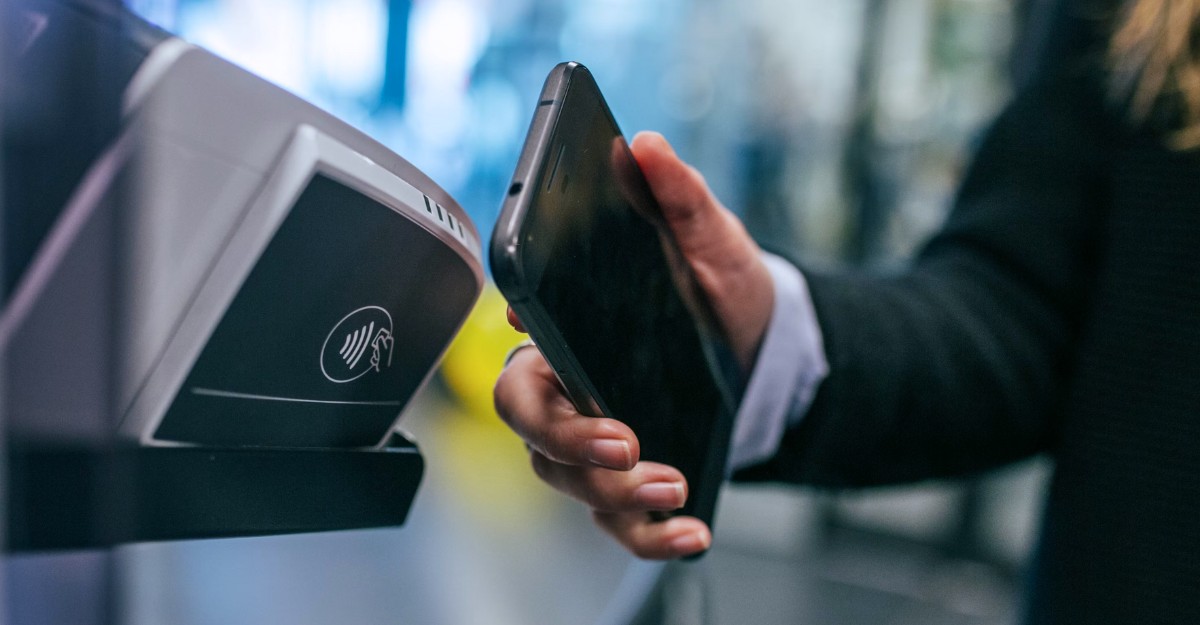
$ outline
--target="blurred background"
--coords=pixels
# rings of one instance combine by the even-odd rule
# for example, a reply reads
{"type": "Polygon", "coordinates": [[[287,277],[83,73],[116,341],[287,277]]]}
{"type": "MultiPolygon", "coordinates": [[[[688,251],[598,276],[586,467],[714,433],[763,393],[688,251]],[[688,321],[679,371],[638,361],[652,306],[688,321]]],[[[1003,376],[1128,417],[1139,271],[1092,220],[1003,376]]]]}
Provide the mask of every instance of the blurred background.
{"type": "MultiPolygon", "coordinates": [[[[941,222],[978,134],[1008,97],[1034,0],[260,0],[127,0],[138,14],[301,95],[362,129],[425,171],[463,205],[487,241],[544,77],[556,62],[576,59],[591,68],[627,135],[647,128],[663,132],[764,245],[815,264],[899,264],[941,222]]],[[[508,624],[549,623],[1016,623],[1020,614],[1021,573],[1030,553],[1047,467],[1039,459],[972,480],[835,494],[786,487],[729,485],[723,495],[713,551],[698,563],[662,565],[633,561],[591,526],[587,511],[536,482],[521,444],[502,426],[491,407],[491,388],[506,352],[519,338],[504,321],[504,301],[490,287],[432,383],[402,421],[427,458],[427,475],[405,528],[312,535],[132,545],[118,549],[114,562],[119,621],[132,624],[333,623],[508,624]]],[[[64,568],[87,553],[13,557],[8,592],[52,592],[21,564],[59,558],[64,568]]]]}

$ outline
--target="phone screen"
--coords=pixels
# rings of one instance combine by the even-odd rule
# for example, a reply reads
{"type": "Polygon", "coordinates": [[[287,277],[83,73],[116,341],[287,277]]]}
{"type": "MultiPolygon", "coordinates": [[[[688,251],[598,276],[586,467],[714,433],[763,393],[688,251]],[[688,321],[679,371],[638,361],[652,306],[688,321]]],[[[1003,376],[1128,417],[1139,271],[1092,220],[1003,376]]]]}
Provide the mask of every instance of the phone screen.
{"type": "Polygon", "coordinates": [[[670,464],[683,472],[693,493],[682,512],[708,519],[722,478],[730,425],[737,394],[736,371],[695,281],[669,235],[659,209],[625,141],[589,75],[572,77],[561,102],[540,175],[531,177],[521,242],[538,277],[526,287],[533,293],[528,304],[513,306],[539,343],[560,341],[565,350],[542,349],[567,386],[571,385],[564,375],[580,369],[584,385],[602,414],[629,424],[639,438],[642,459],[670,464]]]}

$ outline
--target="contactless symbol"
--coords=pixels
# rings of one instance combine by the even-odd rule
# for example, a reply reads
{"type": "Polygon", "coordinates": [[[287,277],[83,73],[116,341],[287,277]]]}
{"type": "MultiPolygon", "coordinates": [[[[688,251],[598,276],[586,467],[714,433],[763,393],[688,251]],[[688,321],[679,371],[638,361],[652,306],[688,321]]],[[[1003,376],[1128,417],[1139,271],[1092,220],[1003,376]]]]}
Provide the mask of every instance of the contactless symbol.
{"type": "Polygon", "coordinates": [[[373,371],[378,373],[384,367],[390,367],[394,345],[392,319],[386,310],[377,306],[366,306],[349,313],[338,322],[327,336],[321,350],[320,363],[322,372],[327,379],[336,383],[343,383],[355,380],[373,371]]]}

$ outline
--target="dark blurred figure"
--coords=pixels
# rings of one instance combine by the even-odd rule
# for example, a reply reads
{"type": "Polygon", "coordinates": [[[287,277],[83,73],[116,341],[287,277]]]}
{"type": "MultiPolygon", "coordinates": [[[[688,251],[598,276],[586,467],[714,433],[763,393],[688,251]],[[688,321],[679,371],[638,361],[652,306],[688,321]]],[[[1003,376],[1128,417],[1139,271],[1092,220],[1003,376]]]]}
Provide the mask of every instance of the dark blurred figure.
{"type": "MultiPolygon", "coordinates": [[[[967,475],[1045,452],[1057,461],[1030,581],[1028,623],[1200,623],[1200,280],[1200,0],[1073,0],[1049,5],[1038,58],[983,141],[948,221],[904,272],[890,274],[802,272],[762,253],[708,190],[699,175],[680,161],[661,138],[641,135],[632,147],[678,239],[744,362],[754,362],[732,449],[739,480],[768,480],[844,488],[967,475]]],[[[603,450],[638,449],[631,432],[613,441],[615,424],[590,421],[567,408],[550,370],[535,350],[520,350],[497,382],[498,411],[531,445],[534,464],[543,480],[593,506],[598,524],[642,557],[673,558],[707,548],[709,529],[693,518],[653,522],[647,510],[672,509],[663,475],[603,450]]]]}
{"type": "MultiPolygon", "coordinates": [[[[4,186],[0,217],[0,304],[8,305],[68,203],[98,159],[116,141],[120,127],[123,90],[154,44],[167,35],[129,14],[119,0],[0,0],[0,182],[4,186]]],[[[88,550],[27,557],[6,553],[2,562],[4,585],[0,621],[26,623],[113,623],[116,599],[108,582],[113,568],[109,552],[88,550]]],[[[30,441],[13,434],[22,415],[8,412],[4,415],[5,541],[10,550],[24,538],[44,532],[74,537],[88,534],[97,525],[78,518],[42,518],[30,510],[28,491],[44,485],[48,476],[28,473],[24,464],[13,460],[30,441]]],[[[95,383],[54,390],[85,401],[92,399],[97,410],[87,414],[63,414],[60,420],[74,424],[62,432],[63,439],[74,445],[80,432],[108,432],[105,383],[107,372],[98,366],[86,378],[95,383]]],[[[104,362],[95,346],[76,344],[73,353],[47,354],[47,358],[69,359],[72,366],[93,370],[92,363],[104,362]]],[[[11,359],[5,350],[0,368],[7,370],[0,386],[10,383],[11,373],[31,363],[11,359]]],[[[109,328],[102,319],[81,311],[80,334],[93,327],[109,328]]],[[[0,390],[0,407],[11,409],[12,387],[0,390]]],[[[8,321],[11,308],[0,307],[0,321],[8,321]]],[[[80,465],[62,462],[64,474],[78,469],[80,465]]],[[[104,344],[110,332],[99,333],[94,342],[104,344]]],[[[80,472],[81,491],[92,483],[80,472]]],[[[107,284],[94,285],[95,290],[105,294],[107,284]]],[[[12,330],[10,325],[0,324],[0,331],[12,330]]],[[[0,344],[9,337],[0,333],[0,344]]]]}
{"type": "Polygon", "coordinates": [[[122,92],[151,47],[167,35],[130,14],[119,0],[5,0],[0,3],[0,41],[4,47],[0,72],[0,103],[3,121],[0,163],[3,167],[5,202],[2,227],[4,258],[3,295],[10,294],[55,220],[87,171],[103,150],[116,139],[120,121],[122,92]]]}

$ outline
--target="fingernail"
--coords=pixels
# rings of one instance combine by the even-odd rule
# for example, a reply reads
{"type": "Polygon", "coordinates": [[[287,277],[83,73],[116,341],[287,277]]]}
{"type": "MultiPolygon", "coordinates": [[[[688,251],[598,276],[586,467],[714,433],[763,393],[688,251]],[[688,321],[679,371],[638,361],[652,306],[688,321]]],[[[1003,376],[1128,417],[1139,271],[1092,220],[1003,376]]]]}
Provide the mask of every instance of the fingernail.
{"type": "Polygon", "coordinates": [[[661,133],[653,133],[654,139],[664,151],[671,155],[676,155],[673,147],[667,139],[661,133]]]}
{"type": "Polygon", "coordinates": [[[659,140],[662,146],[672,155],[676,155],[673,145],[667,140],[665,136],[659,135],[659,140]]]}
{"type": "Polygon", "coordinates": [[[706,550],[709,546],[709,540],[708,535],[702,532],[694,532],[679,536],[673,539],[670,544],[672,549],[678,553],[686,555],[706,550]]]}
{"type": "Polygon", "coordinates": [[[630,446],[627,441],[603,439],[590,441],[587,446],[588,460],[595,464],[612,469],[623,470],[631,469],[633,465],[630,446]]]}
{"type": "Polygon", "coordinates": [[[683,505],[685,498],[683,484],[678,482],[669,482],[665,483],[650,483],[639,486],[634,492],[634,498],[639,504],[655,510],[675,510],[683,505]]]}

